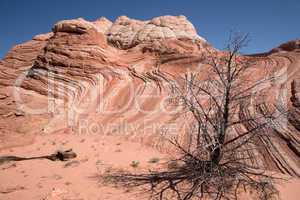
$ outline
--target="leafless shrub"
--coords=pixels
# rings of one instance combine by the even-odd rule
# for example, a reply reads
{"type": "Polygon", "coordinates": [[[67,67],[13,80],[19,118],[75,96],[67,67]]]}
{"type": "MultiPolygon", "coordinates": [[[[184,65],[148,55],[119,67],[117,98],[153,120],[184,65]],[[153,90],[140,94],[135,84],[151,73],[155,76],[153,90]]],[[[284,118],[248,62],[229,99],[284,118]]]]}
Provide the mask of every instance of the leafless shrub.
{"type": "Polygon", "coordinates": [[[209,198],[214,199],[238,199],[239,193],[243,190],[256,193],[258,199],[268,200],[278,197],[278,192],[274,186],[276,178],[273,174],[265,172],[263,166],[259,166],[257,154],[260,137],[271,137],[269,133],[274,122],[278,118],[278,113],[267,108],[266,103],[261,99],[254,99],[257,95],[255,88],[267,81],[274,79],[274,77],[268,77],[264,80],[254,81],[250,79],[251,73],[250,69],[255,62],[255,58],[247,58],[239,56],[239,52],[248,42],[248,35],[235,35],[230,38],[226,51],[222,54],[208,50],[206,60],[208,75],[205,80],[199,80],[196,74],[188,74],[172,83],[172,90],[177,99],[177,103],[184,108],[192,115],[197,128],[189,131],[190,140],[185,146],[175,138],[170,140],[179,152],[178,160],[169,161],[179,163],[163,171],[151,171],[147,173],[136,174],[128,173],[117,173],[110,176],[113,180],[126,186],[142,186],[149,185],[153,199],[177,199],[181,200],[209,198]]]}

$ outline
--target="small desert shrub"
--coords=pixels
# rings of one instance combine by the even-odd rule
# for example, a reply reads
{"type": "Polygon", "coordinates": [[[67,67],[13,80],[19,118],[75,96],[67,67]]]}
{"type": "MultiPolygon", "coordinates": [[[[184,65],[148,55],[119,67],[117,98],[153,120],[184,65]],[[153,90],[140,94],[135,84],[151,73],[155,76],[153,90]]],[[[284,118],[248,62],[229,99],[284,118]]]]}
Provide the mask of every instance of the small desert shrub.
{"type": "Polygon", "coordinates": [[[154,164],[159,162],[161,160],[157,157],[154,157],[152,158],[147,162],[150,163],[154,164]]]}
{"type": "Polygon", "coordinates": [[[140,162],[138,161],[132,161],[130,165],[131,167],[136,168],[139,166],[140,162]]]}

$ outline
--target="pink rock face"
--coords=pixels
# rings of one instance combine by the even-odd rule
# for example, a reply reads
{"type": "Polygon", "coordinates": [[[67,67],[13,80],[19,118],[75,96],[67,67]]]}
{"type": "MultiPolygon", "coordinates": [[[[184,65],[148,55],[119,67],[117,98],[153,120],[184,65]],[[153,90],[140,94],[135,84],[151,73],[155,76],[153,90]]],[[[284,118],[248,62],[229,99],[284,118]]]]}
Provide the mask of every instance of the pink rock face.
{"type": "Polygon", "coordinates": [[[105,34],[109,29],[112,25],[112,22],[104,17],[102,17],[96,20],[97,21],[92,22],[96,27],[96,29],[100,32],[105,34]]]}
{"type": "Polygon", "coordinates": [[[42,41],[48,41],[54,34],[51,32],[52,33],[40,34],[33,37],[33,40],[42,41]]]}
{"type": "MultiPolygon", "coordinates": [[[[177,128],[171,132],[183,138],[187,131],[185,126],[190,118],[171,111],[167,104],[170,91],[167,83],[168,79],[179,77],[190,71],[200,72],[199,66],[203,66],[203,56],[208,49],[218,55],[223,53],[213,48],[205,39],[198,35],[193,25],[183,16],[167,16],[157,17],[147,21],[134,20],[122,15],[113,23],[105,18],[90,22],[83,19],[65,20],[56,23],[53,28],[53,32],[35,36],[32,40],[16,46],[11,49],[0,63],[0,150],[33,143],[35,138],[44,134],[59,134],[106,135],[116,135],[129,140],[145,144],[166,151],[164,141],[161,135],[165,127],[171,124],[175,124],[177,128]]],[[[273,83],[261,92],[267,95],[268,107],[278,102],[278,96],[287,93],[285,97],[286,105],[291,112],[287,122],[285,130],[279,129],[272,133],[281,136],[267,141],[262,141],[263,150],[259,152],[262,163],[271,169],[295,176],[300,176],[300,162],[299,155],[300,151],[298,94],[300,90],[296,83],[300,77],[299,70],[300,64],[299,41],[292,41],[280,46],[278,51],[267,55],[253,56],[258,62],[251,72],[253,79],[260,79],[267,75],[272,75],[280,73],[285,70],[286,79],[279,84],[273,83]]],[[[201,67],[200,79],[205,79],[209,73],[201,67]]]]}

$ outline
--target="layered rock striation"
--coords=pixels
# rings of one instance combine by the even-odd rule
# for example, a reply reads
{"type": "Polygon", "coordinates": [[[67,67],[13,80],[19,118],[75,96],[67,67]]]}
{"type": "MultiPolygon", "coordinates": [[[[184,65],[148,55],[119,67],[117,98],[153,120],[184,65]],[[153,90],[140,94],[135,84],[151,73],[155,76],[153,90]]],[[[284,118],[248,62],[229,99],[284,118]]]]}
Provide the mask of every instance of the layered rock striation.
{"type": "MultiPolygon", "coordinates": [[[[121,16],[114,22],[101,18],[92,22],[82,19],[64,20],[55,24],[50,33],[35,36],[32,40],[16,46],[11,49],[0,63],[0,148],[30,143],[29,135],[44,134],[59,132],[65,132],[85,134],[116,134],[163,149],[163,135],[174,134],[184,137],[188,129],[189,118],[172,111],[173,107],[168,106],[169,92],[168,82],[191,71],[199,72],[199,66],[203,66],[206,51],[222,54],[222,52],[214,48],[204,39],[198,35],[193,25],[183,16],[167,16],[157,17],[147,21],[131,19],[125,16],[121,16]],[[175,130],[170,131],[170,125],[176,125],[175,130]]],[[[293,41],[282,45],[267,54],[253,56],[257,61],[257,65],[252,69],[253,77],[261,78],[279,73],[287,75],[279,84],[273,82],[264,93],[270,97],[267,105],[271,108],[275,104],[284,101],[290,114],[284,128],[275,128],[271,133],[278,136],[267,140],[262,138],[259,144],[264,148],[260,151],[262,164],[292,175],[300,176],[299,151],[300,146],[299,125],[299,89],[297,85],[300,77],[299,70],[300,64],[299,41],[293,41]]],[[[205,79],[207,72],[201,68],[200,78],[205,79]]],[[[241,118],[249,113],[240,113],[241,118]]],[[[245,124],[245,128],[251,128],[249,124],[245,124]]]]}

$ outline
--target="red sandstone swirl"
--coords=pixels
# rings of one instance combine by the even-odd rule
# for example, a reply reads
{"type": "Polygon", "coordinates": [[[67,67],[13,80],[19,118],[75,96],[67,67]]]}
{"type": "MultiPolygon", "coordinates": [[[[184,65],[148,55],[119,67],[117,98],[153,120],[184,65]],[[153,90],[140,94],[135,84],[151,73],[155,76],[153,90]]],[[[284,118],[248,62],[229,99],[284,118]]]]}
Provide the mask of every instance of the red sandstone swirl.
{"type": "MultiPolygon", "coordinates": [[[[148,21],[133,20],[124,16],[119,18],[113,23],[103,17],[91,23],[82,19],[60,21],[54,26],[51,33],[36,36],[30,41],[14,47],[0,63],[0,116],[0,148],[27,142],[24,138],[26,134],[47,133],[70,130],[79,133],[91,134],[95,133],[108,134],[122,134],[129,138],[160,147],[163,140],[159,139],[161,133],[185,136],[188,117],[169,112],[174,108],[168,105],[168,98],[169,91],[167,82],[189,71],[197,71],[205,47],[214,50],[202,37],[198,36],[192,24],[183,16],[176,17],[170,16],[159,17],[148,21]],[[170,124],[176,124],[176,128],[165,131],[170,124]],[[35,113],[33,108],[44,108],[41,112],[35,113]]],[[[300,115],[299,82],[300,75],[298,71],[300,64],[299,41],[292,41],[272,50],[269,54],[255,55],[259,60],[257,66],[253,67],[253,79],[259,79],[276,74],[287,74],[279,81],[272,82],[260,91],[267,96],[268,103],[264,109],[273,109],[275,105],[286,105],[290,112],[287,122],[282,121],[284,126],[275,126],[269,133],[278,137],[260,138],[257,144],[261,147],[257,152],[248,152],[262,155],[258,163],[291,175],[300,176],[300,138],[299,133],[300,129],[299,120],[300,115]]],[[[249,114],[248,110],[243,110],[240,114],[241,119],[249,114]]],[[[251,128],[252,124],[245,124],[243,128],[251,128]]],[[[205,77],[205,73],[199,76],[205,77]]]]}

